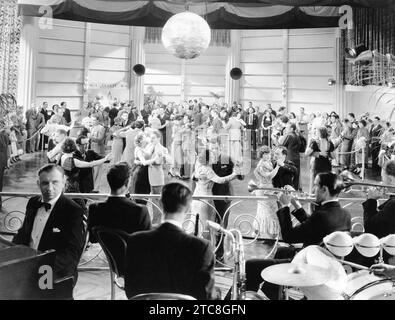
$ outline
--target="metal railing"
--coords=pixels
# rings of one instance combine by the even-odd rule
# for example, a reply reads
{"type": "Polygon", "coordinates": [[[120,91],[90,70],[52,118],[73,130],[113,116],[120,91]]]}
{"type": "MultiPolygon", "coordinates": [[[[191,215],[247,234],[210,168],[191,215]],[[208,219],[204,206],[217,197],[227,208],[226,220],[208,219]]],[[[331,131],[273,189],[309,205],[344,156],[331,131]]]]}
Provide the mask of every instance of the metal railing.
{"type": "MultiPolygon", "coordinates": [[[[235,228],[241,231],[243,236],[251,240],[246,244],[255,242],[259,237],[258,233],[253,237],[251,237],[253,225],[253,220],[259,228],[259,221],[256,220],[256,211],[249,213],[241,211],[233,221],[232,225],[225,226],[223,221],[227,221],[232,210],[246,201],[251,201],[255,202],[268,200],[268,196],[193,196],[193,200],[197,201],[201,201],[205,203],[212,209],[216,216],[217,222],[223,227],[235,228]],[[213,203],[214,200],[232,201],[222,218],[213,203]]],[[[3,215],[0,214],[0,226],[3,226],[3,234],[7,232],[11,234],[19,229],[23,222],[24,216],[25,205],[18,200],[11,211],[7,211],[7,203],[13,199],[24,198],[29,198],[40,195],[40,193],[10,192],[0,192],[0,195],[3,199],[3,215]]],[[[78,193],[65,193],[66,196],[72,199],[83,199],[88,201],[87,206],[90,202],[99,201],[105,201],[109,196],[108,194],[102,194],[94,193],[90,194],[78,193]]],[[[155,207],[163,215],[162,208],[157,204],[161,195],[145,194],[133,194],[129,197],[134,200],[143,200],[147,201],[147,206],[155,207]]],[[[366,198],[350,197],[338,199],[342,202],[346,202],[344,208],[353,203],[366,201],[366,198]]],[[[187,221],[194,225],[195,219],[189,212],[187,221]]],[[[303,202],[309,203],[313,198],[300,199],[303,202]]],[[[208,229],[202,224],[200,229],[204,230],[208,229]]],[[[387,199],[379,199],[384,202],[387,199]]]]}

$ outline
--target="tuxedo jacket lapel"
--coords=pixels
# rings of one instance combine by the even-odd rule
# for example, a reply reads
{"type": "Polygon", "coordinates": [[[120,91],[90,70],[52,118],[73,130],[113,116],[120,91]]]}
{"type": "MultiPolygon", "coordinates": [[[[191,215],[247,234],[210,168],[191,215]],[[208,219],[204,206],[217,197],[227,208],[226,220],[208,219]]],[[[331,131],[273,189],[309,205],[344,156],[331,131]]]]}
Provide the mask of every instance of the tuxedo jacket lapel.
{"type": "Polygon", "coordinates": [[[58,200],[55,204],[48,219],[43,231],[39,246],[40,247],[47,237],[49,235],[53,232],[53,228],[55,224],[57,222],[62,211],[62,204],[64,199],[62,194],[58,200]]]}
{"type": "MultiPolygon", "coordinates": [[[[39,205],[41,197],[37,196],[38,197],[33,198],[30,207],[29,205],[26,209],[25,217],[26,221],[26,226],[25,231],[26,229],[26,235],[31,235],[33,228],[34,223],[37,212],[39,208],[39,205]]],[[[26,241],[30,242],[30,238],[26,241]]]]}

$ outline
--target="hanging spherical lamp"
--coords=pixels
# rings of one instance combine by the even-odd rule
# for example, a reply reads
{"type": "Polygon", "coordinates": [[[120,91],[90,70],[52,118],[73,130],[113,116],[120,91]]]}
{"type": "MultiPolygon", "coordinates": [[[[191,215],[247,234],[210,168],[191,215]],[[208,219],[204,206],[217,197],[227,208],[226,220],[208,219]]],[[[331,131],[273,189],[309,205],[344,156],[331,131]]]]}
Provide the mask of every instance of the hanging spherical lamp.
{"type": "Polygon", "coordinates": [[[196,14],[186,11],[172,16],[166,23],[162,31],[162,42],[167,51],[178,58],[185,59],[192,59],[197,57],[207,49],[211,40],[211,31],[209,26],[203,18],[196,14]]]}

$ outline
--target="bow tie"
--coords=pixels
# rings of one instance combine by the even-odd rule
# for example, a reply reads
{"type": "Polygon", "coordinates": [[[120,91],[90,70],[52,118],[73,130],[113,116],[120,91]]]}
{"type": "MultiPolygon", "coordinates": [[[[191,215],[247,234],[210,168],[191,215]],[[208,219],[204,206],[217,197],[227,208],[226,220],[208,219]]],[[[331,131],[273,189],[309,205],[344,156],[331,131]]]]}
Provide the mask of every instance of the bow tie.
{"type": "Polygon", "coordinates": [[[38,205],[38,208],[40,208],[44,206],[45,210],[48,211],[51,209],[51,204],[49,203],[44,202],[40,201],[38,205]]]}

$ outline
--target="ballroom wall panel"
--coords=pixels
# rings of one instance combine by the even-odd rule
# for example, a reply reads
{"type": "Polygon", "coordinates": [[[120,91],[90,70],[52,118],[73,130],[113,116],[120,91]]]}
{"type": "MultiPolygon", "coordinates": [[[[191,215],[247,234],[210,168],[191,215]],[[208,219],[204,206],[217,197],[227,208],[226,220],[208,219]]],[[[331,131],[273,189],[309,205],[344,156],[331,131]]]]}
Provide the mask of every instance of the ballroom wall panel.
{"type": "Polygon", "coordinates": [[[241,31],[241,65],[244,75],[240,81],[241,91],[241,100],[244,105],[251,101],[258,106],[263,106],[270,103],[277,108],[282,105],[286,106],[289,111],[297,111],[300,106],[305,106],[308,112],[327,112],[338,108],[334,105],[335,97],[335,89],[328,86],[328,79],[336,77],[335,29],[326,29],[272,30],[255,30],[241,31]]]}
{"type": "Polygon", "coordinates": [[[52,104],[67,101],[72,110],[77,110],[83,105],[84,92],[91,100],[97,95],[102,96],[104,100],[114,97],[118,97],[122,99],[129,99],[130,64],[129,60],[130,52],[130,28],[125,26],[119,26],[92,24],[60,20],[54,20],[52,29],[39,29],[39,38],[36,77],[36,103],[41,104],[44,100],[52,104]],[[87,79],[90,85],[85,93],[84,91],[84,83],[87,79]]]}
{"type": "Polygon", "coordinates": [[[39,36],[36,77],[36,104],[42,104],[43,101],[47,101],[50,105],[59,104],[63,101],[67,101],[71,110],[78,110],[82,105],[84,73],[85,33],[86,23],[58,20],[53,21],[52,29],[39,28],[39,36]]]}
{"type": "Polygon", "coordinates": [[[227,49],[224,47],[211,47],[199,57],[195,59],[185,61],[184,66],[182,60],[175,58],[166,51],[161,44],[146,44],[144,48],[145,52],[146,74],[144,78],[145,88],[145,94],[151,86],[155,92],[161,93],[162,101],[167,102],[172,101],[179,102],[182,94],[182,88],[184,88],[184,98],[188,100],[203,97],[205,101],[212,103],[215,101],[214,94],[224,95],[225,85],[225,69],[227,57],[227,49]],[[184,86],[181,85],[184,80],[184,86]]]}
{"type": "MultiPolygon", "coordinates": [[[[335,29],[321,29],[277,30],[247,30],[241,31],[240,67],[243,71],[243,77],[239,80],[241,101],[245,105],[252,100],[257,106],[271,103],[277,108],[283,104],[291,111],[295,111],[302,105],[306,107],[308,112],[328,111],[335,110],[335,89],[328,86],[328,79],[336,77],[335,29]]],[[[84,94],[91,98],[101,94],[104,98],[115,97],[125,100],[130,98],[131,40],[131,29],[127,26],[104,25],[58,20],[54,20],[53,29],[40,29],[38,47],[36,77],[36,102],[40,104],[45,100],[54,101],[54,94],[59,94],[59,99],[68,101],[71,108],[76,110],[82,106],[84,94]],[[84,83],[87,79],[90,85],[87,92],[84,91],[84,83]]],[[[226,66],[230,48],[223,47],[211,47],[199,57],[185,62],[170,55],[160,43],[156,44],[144,44],[146,73],[143,78],[145,94],[151,86],[154,91],[162,93],[164,102],[179,101],[183,94],[185,99],[203,97],[209,104],[215,101],[214,95],[224,96],[225,86],[226,66]]]]}
{"type": "Polygon", "coordinates": [[[301,29],[299,30],[289,30],[288,39],[289,48],[288,55],[287,101],[289,110],[297,112],[300,106],[304,106],[309,113],[338,111],[339,107],[335,105],[335,86],[328,86],[328,78],[336,79],[336,66],[335,29],[301,29]]]}

